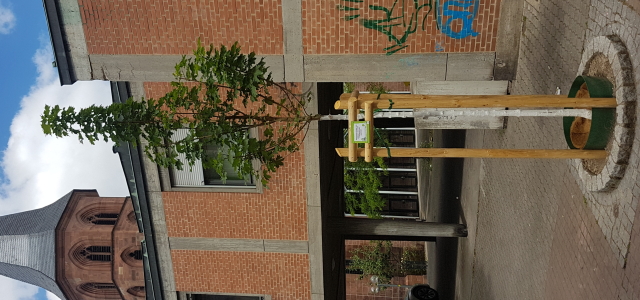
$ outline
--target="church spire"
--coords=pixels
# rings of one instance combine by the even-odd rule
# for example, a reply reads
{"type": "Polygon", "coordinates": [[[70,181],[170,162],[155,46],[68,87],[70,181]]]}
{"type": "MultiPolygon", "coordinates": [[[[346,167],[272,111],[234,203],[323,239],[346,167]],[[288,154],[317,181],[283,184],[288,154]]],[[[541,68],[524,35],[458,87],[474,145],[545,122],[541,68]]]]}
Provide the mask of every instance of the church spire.
{"type": "Polygon", "coordinates": [[[56,228],[73,192],[72,191],[51,205],[38,209],[4,216],[0,216],[0,275],[38,286],[51,292],[60,298],[65,299],[64,295],[56,282],[55,254],[56,244],[56,228]]]}

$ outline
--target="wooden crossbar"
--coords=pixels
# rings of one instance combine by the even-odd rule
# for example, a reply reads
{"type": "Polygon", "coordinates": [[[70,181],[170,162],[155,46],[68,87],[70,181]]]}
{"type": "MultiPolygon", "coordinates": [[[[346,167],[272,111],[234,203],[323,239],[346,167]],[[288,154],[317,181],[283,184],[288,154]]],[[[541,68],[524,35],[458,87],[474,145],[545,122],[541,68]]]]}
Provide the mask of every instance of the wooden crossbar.
{"type": "MultiPolygon", "coordinates": [[[[365,102],[372,101],[373,109],[386,109],[390,107],[390,98],[393,102],[392,108],[404,109],[413,108],[523,108],[565,108],[567,107],[578,108],[604,107],[615,108],[617,103],[615,98],[570,98],[560,95],[422,95],[400,94],[383,94],[379,96],[376,94],[360,94],[357,98],[356,109],[363,109],[365,102]]],[[[334,109],[348,109],[348,100],[343,100],[344,93],[340,100],[334,104],[334,109]]]]}
{"type": "MultiPolygon", "coordinates": [[[[607,152],[604,150],[584,150],[562,149],[558,150],[554,149],[478,149],[456,148],[389,148],[372,148],[373,157],[388,157],[388,151],[390,151],[392,157],[435,157],[458,158],[538,158],[561,159],[598,159],[607,157],[607,152]]],[[[335,148],[340,157],[347,157],[349,154],[348,148],[335,148]]],[[[356,157],[363,157],[365,152],[364,148],[358,148],[356,151],[356,157]]]]}

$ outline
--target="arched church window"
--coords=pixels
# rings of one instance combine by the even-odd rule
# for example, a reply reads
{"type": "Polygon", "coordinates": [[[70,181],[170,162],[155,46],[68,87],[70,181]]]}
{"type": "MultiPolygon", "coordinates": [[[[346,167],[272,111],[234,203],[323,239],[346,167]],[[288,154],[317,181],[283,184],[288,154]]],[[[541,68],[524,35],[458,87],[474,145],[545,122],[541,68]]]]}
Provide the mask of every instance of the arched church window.
{"type": "Polygon", "coordinates": [[[145,292],[145,287],[143,286],[135,286],[130,288],[126,291],[130,294],[137,297],[145,297],[146,293],[145,292]]]}
{"type": "Polygon", "coordinates": [[[123,251],[121,255],[122,260],[126,263],[132,266],[138,266],[142,265],[143,255],[143,253],[139,245],[135,246],[132,246],[123,251]]]}
{"type": "Polygon", "coordinates": [[[142,252],[139,248],[139,250],[136,250],[129,253],[129,256],[136,260],[142,260],[143,258],[142,252]]]}
{"type": "Polygon", "coordinates": [[[90,283],[85,283],[78,286],[78,291],[83,294],[89,296],[97,298],[112,299],[118,299],[120,296],[116,286],[112,283],[106,283],[88,282],[90,283]]]}
{"type": "Polygon", "coordinates": [[[77,217],[80,222],[89,225],[115,225],[119,217],[120,207],[114,204],[95,204],[87,207],[77,214],[77,217]]]}
{"type": "Polygon", "coordinates": [[[77,248],[74,252],[74,257],[79,261],[83,263],[94,262],[108,262],[112,261],[111,246],[87,246],[85,247],[81,247],[77,248]]]}
{"type": "Polygon", "coordinates": [[[119,214],[115,213],[95,213],[97,214],[87,215],[86,217],[86,221],[84,222],[91,223],[97,225],[115,225],[118,218],[119,214]]]}

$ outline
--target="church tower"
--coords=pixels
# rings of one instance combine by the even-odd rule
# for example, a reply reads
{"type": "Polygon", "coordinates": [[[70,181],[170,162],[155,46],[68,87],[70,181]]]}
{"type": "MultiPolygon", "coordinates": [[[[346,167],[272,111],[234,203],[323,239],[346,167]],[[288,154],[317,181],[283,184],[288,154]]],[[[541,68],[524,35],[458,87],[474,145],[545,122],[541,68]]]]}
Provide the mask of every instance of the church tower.
{"type": "Polygon", "coordinates": [[[142,236],[139,232],[130,198],[121,197],[100,197],[95,190],[73,190],[51,205],[38,209],[0,217],[0,275],[5,276],[44,288],[62,299],[74,300],[113,299],[145,299],[144,279],[141,244],[142,236]]]}

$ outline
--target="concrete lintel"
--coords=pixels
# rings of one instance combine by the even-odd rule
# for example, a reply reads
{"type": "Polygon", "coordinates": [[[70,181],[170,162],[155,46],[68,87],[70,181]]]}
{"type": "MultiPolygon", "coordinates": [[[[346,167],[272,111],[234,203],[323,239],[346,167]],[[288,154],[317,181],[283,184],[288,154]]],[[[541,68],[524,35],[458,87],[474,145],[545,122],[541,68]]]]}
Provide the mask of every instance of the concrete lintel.
{"type": "Polygon", "coordinates": [[[489,81],[493,79],[493,71],[495,59],[495,52],[476,52],[474,53],[449,53],[448,56],[446,78],[447,81],[489,81]]]}
{"type": "Polygon", "coordinates": [[[304,69],[304,56],[301,54],[285,54],[283,58],[284,58],[284,78],[286,82],[305,82],[304,69]]]}
{"type": "Polygon", "coordinates": [[[508,81],[427,81],[422,79],[411,82],[411,90],[412,94],[435,95],[507,95],[508,81]]]}
{"type": "Polygon", "coordinates": [[[191,250],[214,251],[229,251],[252,252],[264,252],[287,253],[308,253],[308,241],[282,240],[250,239],[216,238],[172,237],[169,237],[169,243],[172,250],[191,250]]]}
{"type": "Polygon", "coordinates": [[[332,218],[329,227],[345,236],[394,236],[417,237],[463,237],[467,236],[467,230],[465,225],[459,224],[432,223],[401,220],[383,219],[379,220],[358,218],[342,217],[344,218],[332,218]]]}
{"type": "Polygon", "coordinates": [[[265,252],[288,253],[309,253],[309,241],[281,240],[264,240],[263,242],[265,252]]]}
{"type": "MultiPolygon", "coordinates": [[[[116,81],[143,82],[169,82],[174,80],[175,65],[181,60],[182,55],[90,55],[92,79],[116,81]]],[[[269,68],[275,81],[284,81],[284,60],[282,55],[269,55],[265,56],[257,56],[258,58],[264,58],[265,62],[269,68]]]]}
{"type": "MultiPolygon", "coordinates": [[[[323,264],[322,243],[322,229],[320,181],[319,142],[318,123],[314,122],[310,124],[304,143],[307,207],[307,221],[309,242],[308,246],[310,266],[310,272],[312,299],[317,296],[320,300],[324,298],[323,264]]],[[[312,98],[307,108],[309,114],[318,114],[318,89],[316,83],[303,83],[302,88],[304,92],[310,91],[312,98]]]]}
{"type": "Polygon", "coordinates": [[[520,38],[522,31],[523,18],[524,0],[512,0],[510,1],[501,1],[500,6],[500,14],[498,28],[498,32],[496,48],[496,58],[493,75],[495,80],[516,80],[517,65],[519,53],[520,38]]]}
{"type": "Polygon", "coordinates": [[[445,80],[447,68],[447,53],[428,53],[424,54],[362,55],[347,54],[343,55],[304,55],[304,64],[305,80],[313,82],[387,82],[412,81],[416,78],[424,78],[428,80],[445,80]]]}
{"type": "Polygon", "coordinates": [[[284,80],[287,82],[304,82],[303,53],[302,12],[302,3],[298,0],[283,0],[282,3],[283,25],[284,49],[284,80]]]}
{"type": "Polygon", "coordinates": [[[172,250],[197,250],[220,251],[235,251],[258,252],[264,252],[264,245],[263,240],[251,239],[229,239],[207,238],[197,238],[175,237],[170,237],[169,242],[172,250]]]}

